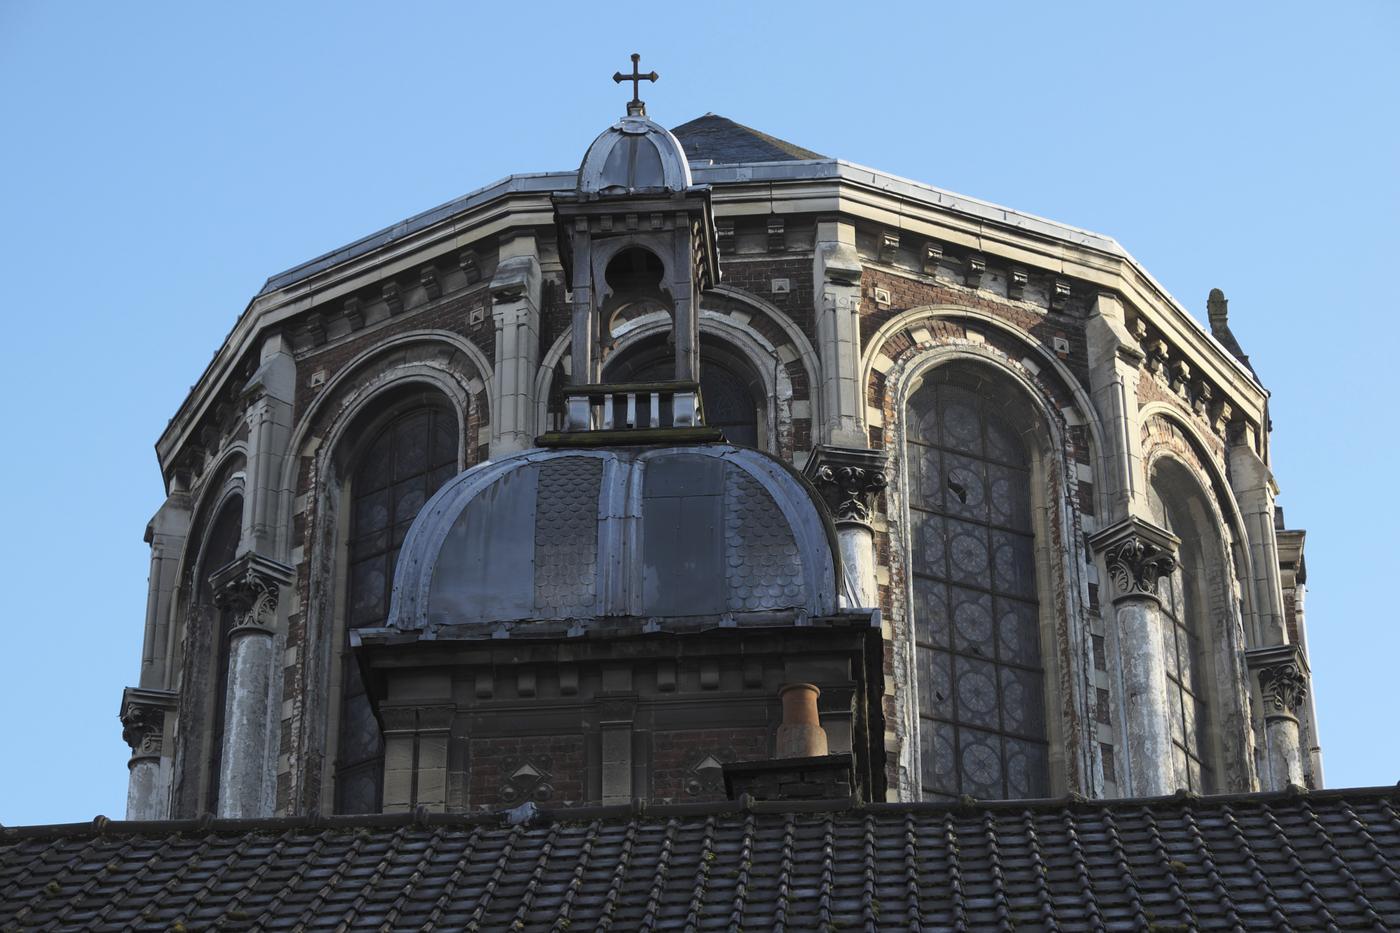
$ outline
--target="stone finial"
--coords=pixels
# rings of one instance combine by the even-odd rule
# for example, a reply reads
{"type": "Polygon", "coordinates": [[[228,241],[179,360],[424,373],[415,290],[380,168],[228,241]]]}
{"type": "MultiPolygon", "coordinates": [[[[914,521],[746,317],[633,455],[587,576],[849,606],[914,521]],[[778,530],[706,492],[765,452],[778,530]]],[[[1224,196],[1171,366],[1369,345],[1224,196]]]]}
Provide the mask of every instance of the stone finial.
{"type": "Polygon", "coordinates": [[[820,724],[817,703],[821,690],[811,683],[796,683],[783,686],[779,692],[783,710],[783,720],[777,731],[776,742],[776,758],[807,758],[827,755],[829,750],[827,736],[820,724]]]}
{"type": "Polygon", "coordinates": [[[1138,517],[1129,518],[1094,535],[1089,542],[1092,548],[1104,556],[1107,569],[1115,584],[1115,599],[1134,597],[1157,597],[1157,582],[1161,576],[1172,573],[1176,566],[1176,554],[1180,541],[1175,535],[1138,517]]]}
{"type": "Polygon", "coordinates": [[[1226,327],[1228,323],[1228,300],[1220,288],[1212,288],[1207,299],[1208,321],[1213,332],[1217,332],[1226,327]]]}

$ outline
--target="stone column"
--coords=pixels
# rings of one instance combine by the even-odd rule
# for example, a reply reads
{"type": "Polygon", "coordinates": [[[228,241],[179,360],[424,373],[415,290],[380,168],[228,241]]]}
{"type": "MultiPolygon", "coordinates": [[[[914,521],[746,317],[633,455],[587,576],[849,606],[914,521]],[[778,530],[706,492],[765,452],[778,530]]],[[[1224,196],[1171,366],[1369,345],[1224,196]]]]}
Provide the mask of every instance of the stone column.
{"type": "Polygon", "coordinates": [[[819,394],[821,404],[819,442],[863,449],[869,442],[865,429],[865,406],[860,377],[861,349],[859,329],[862,265],[856,249],[854,226],[833,221],[818,222],[813,267],[816,322],[821,366],[819,394]]]}
{"type": "Polygon", "coordinates": [[[1260,776],[1265,790],[1282,790],[1292,785],[1305,786],[1298,715],[1309,697],[1308,665],[1297,645],[1280,645],[1272,647],[1252,649],[1246,652],[1248,666],[1256,674],[1262,702],[1267,748],[1267,774],[1260,776]]]}
{"type": "Polygon", "coordinates": [[[873,608],[879,605],[875,562],[873,532],[870,525],[875,497],[886,487],[888,455],[881,451],[821,445],[814,449],[803,472],[822,494],[835,521],[843,575],[843,599],[848,608],[873,608]]]}
{"type": "Polygon", "coordinates": [[[1092,399],[1104,429],[1106,450],[1100,451],[1100,473],[1107,489],[1110,509],[1101,519],[1106,525],[1123,520],[1131,514],[1146,514],[1146,478],[1143,472],[1137,391],[1138,370],[1144,354],[1127,328],[1124,309],[1116,295],[1101,292],[1085,328],[1090,360],[1090,387],[1092,399]]]}
{"type": "Polygon", "coordinates": [[[1134,516],[1101,531],[1090,539],[1090,546],[1102,555],[1113,586],[1113,610],[1117,628],[1127,740],[1128,775],[1126,783],[1130,796],[1158,796],[1176,790],[1169,715],[1163,617],[1157,595],[1157,579],[1175,569],[1178,539],[1169,532],[1134,516]]]}
{"type": "Polygon", "coordinates": [[[220,766],[218,816],[232,818],[271,817],[275,808],[276,760],[280,722],[279,704],[281,675],[277,634],[280,593],[294,578],[291,568],[248,552],[216,573],[212,581],[216,603],[234,613],[235,622],[229,637],[229,655],[223,743],[220,766]]]}
{"type": "Polygon", "coordinates": [[[123,728],[123,737],[132,750],[129,766],[129,784],[126,816],[127,820],[149,820],[164,819],[169,816],[169,794],[170,760],[164,753],[167,743],[167,715],[176,709],[176,695],[171,691],[128,688],[124,691],[120,716],[123,728]]]}
{"type": "Polygon", "coordinates": [[[598,382],[601,377],[601,366],[598,311],[594,306],[594,291],[591,236],[587,216],[574,218],[572,277],[571,287],[572,299],[572,319],[569,385],[586,385],[598,382]]]}
{"type": "Polygon", "coordinates": [[[1280,790],[1291,784],[1304,785],[1300,728],[1296,713],[1308,695],[1307,666],[1297,645],[1289,644],[1280,568],[1280,558],[1275,526],[1275,498],[1278,490],[1269,467],[1255,451],[1255,433],[1247,427],[1234,437],[1229,448],[1230,482],[1241,511],[1249,550],[1252,579],[1248,582],[1253,595],[1254,647],[1246,652],[1248,663],[1257,670],[1264,699],[1267,775],[1259,776],[1267,789],[1280,790]],[[1271,686],[1265,687],[1266,676],[1271,686]]]}
{"type": "Polygon", "coordinates": [[[533,235],[520,235],[502,245],[498,266],[490,284],[495,330],[491,456],[497,457],[532,447],[535,434],[535,409],[534,382],[539,363],[539,344],[541,277],[536,241],[533,235]]]}

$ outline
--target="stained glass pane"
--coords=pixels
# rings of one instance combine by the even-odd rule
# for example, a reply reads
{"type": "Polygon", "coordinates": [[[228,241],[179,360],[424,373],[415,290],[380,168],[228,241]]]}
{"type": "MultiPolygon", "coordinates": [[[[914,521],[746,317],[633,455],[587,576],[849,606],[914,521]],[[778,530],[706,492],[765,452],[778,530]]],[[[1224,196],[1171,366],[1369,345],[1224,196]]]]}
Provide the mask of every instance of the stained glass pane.
{"type": "MultiPolygon", "coordinates": [[[[1210,792],[1214,789],[1208,749],[1209,708],[1204,698],[1206,688],[1204,647],[1196,632],[1199,620],[1195,611],[1195,584],[1189,566],[1191,562],[1184,548],[1182,559],[1170,575],[1159,581],[1158,593],[1164,618],[1164,643],[1169,702],[1169,725],[1173,746],[1173,769],[1179,787],[1197,792],[1210,792]]],[[[1165,527],[1171,528],[1170,515],[1161,504],[1161,499],[1154,494],[1156,512],[1165,527]]]]}
{"type": "Polygon", "coordinates": [[[913,582],[923,791],[930,800],[966,794],[995,799],[1046,795],[1049,788],[1044,700],[1027,456],[1020,436],[989,403],[963,388],[927,383],[912,399],[907,421],[913,582]]]}
{"type": "MultiPolygon", "coordinates": [[[[346,604],[348,623],[355,628],[382,625],[387,618],[397,552],[410,525],[429,497],[457,472],[458,425],[451,413],[435,408],[420,408],[402,415],[385,425],[364,451],[352,475],[346,604]]],[[[362,813],[379,811],[383,760],[382,736],[360,679],[358,665],[347,647],[341,657],[342,691],[336,761],[336,813],[362,813]]]]}

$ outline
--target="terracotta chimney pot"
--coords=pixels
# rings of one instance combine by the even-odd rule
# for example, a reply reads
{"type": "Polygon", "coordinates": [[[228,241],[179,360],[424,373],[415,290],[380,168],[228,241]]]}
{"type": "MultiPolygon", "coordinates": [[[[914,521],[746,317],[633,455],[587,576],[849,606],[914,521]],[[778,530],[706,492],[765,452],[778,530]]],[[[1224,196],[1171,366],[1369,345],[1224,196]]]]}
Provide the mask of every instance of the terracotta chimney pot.
{"type": "Polygon", "coordinates": [[[820,692],[818,687],[809,683],[785,684],[779,691],[783,707],[783,720],[777,731],[777,742],[776,757],[780,759],[826,756],[829,752],[827,736],[820,724],[817,703],[820,692]]]}

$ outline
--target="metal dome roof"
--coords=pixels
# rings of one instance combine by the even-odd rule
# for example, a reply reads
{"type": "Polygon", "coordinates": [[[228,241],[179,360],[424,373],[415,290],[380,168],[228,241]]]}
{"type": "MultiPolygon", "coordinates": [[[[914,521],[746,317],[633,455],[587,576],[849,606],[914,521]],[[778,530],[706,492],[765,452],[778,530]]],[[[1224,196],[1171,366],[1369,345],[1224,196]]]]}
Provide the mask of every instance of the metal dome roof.
{"type": "Polygon", "coordinates": [[[430,637],[501,635],[519,627],[579,634],[604,620],[635,620],[654,629],[688,621],[714,625],[791,624],[837,612],[838,559],[832,527],[811,487],[792,468],[759,451],[720,443],[685,447],[533,450],[478,466],[449,481],[422,509],[407,535],[397,566],[389,627],[430,637]]]}
{"type": "Polygon", "coordinates": [[[578,190],[581,195],[592,198],[601,196],[686,191],[693,183],[686,154],[679,140],[668,130],[642,115],[627,115],[598,136],[588,149],[579,170],[578,190]]]}

